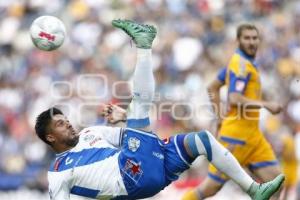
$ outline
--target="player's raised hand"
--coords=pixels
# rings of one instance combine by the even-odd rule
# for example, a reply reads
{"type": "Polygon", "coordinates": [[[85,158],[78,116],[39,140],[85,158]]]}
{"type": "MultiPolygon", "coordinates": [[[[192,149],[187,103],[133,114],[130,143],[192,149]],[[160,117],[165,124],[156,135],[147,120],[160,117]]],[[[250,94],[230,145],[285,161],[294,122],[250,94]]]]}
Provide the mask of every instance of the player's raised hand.
{"type": "Polygon", "coordinates": [[[282,107],[279,103],[273,102],[266,102],[264,105],[264,107],[268,110],[273,114],[277,114],[281,112],[283,108],[282,107]]]}
{"type": "Polygon", "coordinates": [[[114,124],[115,124],[122,121],[123,122],[127,121],[126,120],[126,110],[116,105],[110,104],[106,104],[103,109],[102,113],[101,113],[103,117],[105,117],[108,121],[109,123],[114,124]]]}

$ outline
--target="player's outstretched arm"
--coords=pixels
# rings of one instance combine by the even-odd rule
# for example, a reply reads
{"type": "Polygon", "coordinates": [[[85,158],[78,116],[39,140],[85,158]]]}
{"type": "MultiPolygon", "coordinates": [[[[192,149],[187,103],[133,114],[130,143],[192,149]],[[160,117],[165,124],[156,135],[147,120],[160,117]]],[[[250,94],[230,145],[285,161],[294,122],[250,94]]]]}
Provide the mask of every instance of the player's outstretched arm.
{"type": "Polygon", "coordinates": [[[226,75],[227,69],[228,68],[224,67],[220,69],[216,78],[207,86],[207,90],[208,94],[212,107],[212,109],[215,114],[216,119],[215,124],[215,129],[214,133],[216,134],[218,133],[221,126],[221,123],[223,114],[221,105],[220,94],[220,90],[225,84],[226,75]]]}
{"type": "Polygon", "coordinates": [[[213,110],[218,117],[219,117],[220,113],[220,97],[219,93],[220,89],[224,84],[218,80],[216,79],[210,83],[210,84],[207,89],[210,101],[211,101],[213,110]]]}
{"type": "Polygon", "coordinates": [[[225,81],[227,68],[225,67],[224,67],[220,69],[218,74],[216,78],[208,85],[207,90],[209,97],[210,100],[212,104],[213,111],[214,111],[218,118],[220,118],[221,114],[220,99],[220,90],[223,85],[225,85],[225,81]]]}
{"type": "Polygon", "coordinates": [[[247,109],[254,109],[265,108],[271,112],[273,114],[277,114],[281,112],[282,108],[283,107],[279,104],[275,102],[269,102],[257,100],[253,100],[246,97],[239,93],[235,92],[229,94],[229,101],[231,105],[240,106],[242,106],[247,109]]]}
{"type": "MultiPolygon", "coordinates": [[[[227,74],[229,73],[229,83],[228,87],[229,97],[229,103],[234,106],[241,107],[246,110],[265,108],[271,112],[273,114],[277,114],[282,111],[282,107],[277,103],[273,102],[269,102],[260,100],[260,98],[254,99],[245,96],[245,92],[247,91],[251,93],[256,92],[257,92],[250,88],[250,90],[248,87],[252,74],[250,67],[244,63],[248,62],[241,58],[240,60],[235,60],[231,61],[228,67],[229,72],[227,74]]],[[[255,94],[258,95],[260,94],[255,94]]]]}
{"type": "Polygon", "coordinates": [[[127,120],[127,115],[126,110],[122,108],[119,106],[112,104],[111,105],[110,103],[105,105],[101,113],[102,116],[107,119],[108,122],[112,124],[123,123],[125,124],[127,120]]]}
{"type": "Polygon", "coordinates": [[[207,88],[208,95],[211,102],[213,112],[215,113],[216,125],[215,126],[215,134],[217,135],[221,126],[222,114],[222,110],[220,102],[220,90],[224,83],[217,79],[214,79],[207,88]]]}

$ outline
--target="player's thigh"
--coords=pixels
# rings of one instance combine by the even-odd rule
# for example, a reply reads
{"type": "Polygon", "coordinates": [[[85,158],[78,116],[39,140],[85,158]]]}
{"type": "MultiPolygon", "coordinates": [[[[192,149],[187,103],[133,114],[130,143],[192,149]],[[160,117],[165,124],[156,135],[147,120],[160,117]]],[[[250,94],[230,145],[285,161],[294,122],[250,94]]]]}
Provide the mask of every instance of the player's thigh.
{"type": "Polygon", "coordinates": [[[269,181],[273,179],[281,173],[281,170],[279,165],[274,165],[272,166],[268,166],[260,168],[253,170],[251,171],[264,182],[265,182],[269,181]]]}
{"type": "Polygon", "coordinates": [[[223,186],[224,184],[214,180],[208,177],[207,176],[201,184],[199,188],[199,190],[201,194],[202,197],[204,198],[215,195],[223,186]]]}
{"type": "Polygon", "coordinates": [[[252,151],[252,147],[247,144],[247,142],[239,138],[230,137],[221,135],[218,139],[218,140],[225,148],[229,150],[232,154],[242,166],[247,162],[247,158],[248,158],[252,151]]]}
{"type": "Polygon", "coordinates": [[[263,181],[269,181],[273,179],[278,175],[281,173],[281,169],[279,163],[276,158],[275,154],[271,146],[268,142],[263,136],[262,134],[257,134],[257,139],[255,147],[254,145],[254,150],[251,155],[249,159],[249,163],[247,163],[247,165],[251,171],[263,181]]]}

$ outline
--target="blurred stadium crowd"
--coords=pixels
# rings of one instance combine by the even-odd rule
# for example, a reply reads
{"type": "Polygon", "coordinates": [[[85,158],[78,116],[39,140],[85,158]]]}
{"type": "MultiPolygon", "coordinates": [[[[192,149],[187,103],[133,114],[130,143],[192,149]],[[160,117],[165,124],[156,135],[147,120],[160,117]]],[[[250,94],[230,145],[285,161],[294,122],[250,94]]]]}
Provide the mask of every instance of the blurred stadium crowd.
{"type": "MultiPolygon", "coordinates": [[[[264,98],[279,101],[284,105],[284,113],[275,117],[262,110],[261,124],[263,131],[268,135],[280,159],[285,146],[279,138],[286,135],[295,138],[296,144],[300,135],[300,2],[291,0],[134,0],[75,0],[71,1],[63,0],[0,0],[0,156],[0,190],[4,191],[28,188],[46,192],[47,188],[46,174],[49,163],[54,155],[35,135],[33,126],[38,112],[56,104],[64,109],[78,129],[88,125],[106,123],[100,115],[101,104],[111,102],[124,105],[130,101],[130,86],[124,81],[129,80],[135,65],[135,48],[125,34],[112,28],[110,21],[115,18],[125,18],[154,24],[158,29],[158,37],[155,42],[153,50],[157,92],[153,115],[154,128],[162,138],[176,132],[185,132],[202,128],[213,129],[212,120],[205,88],[208,83],[216,77],[218,69],[225,65],[236,47],[235,38],[237,24],[244,22],[252,22],[260,28],[262,39],[262,44],[259,51],[258,60],[262,74],[261,80],[265,93],[264,98]],[[59,17],[66,25],[68,34],[64,46],[57,51],[51,52],[43,52],[33,47],[28,32],[31,22],[40,15],[53,15],[59,17]]],[[[205,172],[205,168],[196,170],[205,172]]]]}

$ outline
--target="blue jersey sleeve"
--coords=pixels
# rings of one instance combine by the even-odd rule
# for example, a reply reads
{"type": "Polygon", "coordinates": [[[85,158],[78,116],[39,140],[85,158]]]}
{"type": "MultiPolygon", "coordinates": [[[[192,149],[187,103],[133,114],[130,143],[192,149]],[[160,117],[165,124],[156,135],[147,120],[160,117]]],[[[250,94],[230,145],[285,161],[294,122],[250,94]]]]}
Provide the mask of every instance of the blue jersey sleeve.
{"type": "Polygon", "coordinates": [[[226,67],[224,67],[220,69],[218,74],[217,78],[220,82],[224,84],[225,83],[226,75],[226,67]]]}
{"type": "Polygon", "coordinates": [[[249,81],[251,75],[250,73],[245,76],[237,76],[234,72],[230,71],[229,74],[229,93],[236,92],[241,93],[243,94],[246,87],[249,81]]]}

